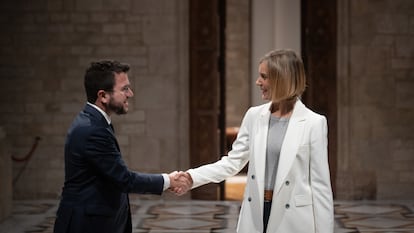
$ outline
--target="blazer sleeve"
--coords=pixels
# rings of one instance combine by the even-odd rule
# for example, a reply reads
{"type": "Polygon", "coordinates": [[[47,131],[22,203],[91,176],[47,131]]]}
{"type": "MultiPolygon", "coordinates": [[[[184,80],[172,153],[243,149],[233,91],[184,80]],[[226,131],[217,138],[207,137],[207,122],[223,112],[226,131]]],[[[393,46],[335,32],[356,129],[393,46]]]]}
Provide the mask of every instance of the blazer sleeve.
{"type": "Polygon", "coordinates": [[[328,148],[327,131],[327,122],[325,117],[321,116],[314,122],[311,133],[310,156],[311,154],[310,171],[310,175],[313,197],[313,202],[315,226],[315,232],[320,233],[331,233],[334,229],[334,221],[333,200],[330,177],[327,148],[328,148]]]}
{"type": "Polygon", "coordinates": [[[214,163],[204,165],[194,169],[189,169],[187,172],[191,175],[193,182],[193,189],[200,186],[211,182],[218,183],[229,177],[236,175],[247,163],[249,158],[249,145],[250,127],[251,115],[250,110],[245,114],[236,139],[232,146],[232,150],[227,155],[222,157],[221,159],[214,163]]]}
{"type": "Polygon", "coordinates": [[[153,174],[133,172],[128,169],[124,161],[118,148],[115,136],[106,128],[101,127],[96,129],[91,132],[84,143],[85,156],[87,160],[96,171],[99,174],[103,176],[118,187],[122,192],[129,193],[152,194],[161,194],[163,191],[164,180],[161,174],[153,174]]]}

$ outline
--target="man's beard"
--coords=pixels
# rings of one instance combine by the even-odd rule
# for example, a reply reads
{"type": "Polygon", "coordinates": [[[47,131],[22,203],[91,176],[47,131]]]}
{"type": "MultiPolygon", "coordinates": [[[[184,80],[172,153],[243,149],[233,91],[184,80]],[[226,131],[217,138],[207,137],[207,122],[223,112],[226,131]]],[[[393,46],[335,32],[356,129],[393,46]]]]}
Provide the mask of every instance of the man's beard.
{"type": "Polygon", "coordinates": [[[112,98],[111,98],[109,102],[106,107],[109,112],[113,112],[117,114],[117,115],[126,114],[127,112],[127,111],[124,107],[122,103],[118,103],[114,102],[112,98]]]}

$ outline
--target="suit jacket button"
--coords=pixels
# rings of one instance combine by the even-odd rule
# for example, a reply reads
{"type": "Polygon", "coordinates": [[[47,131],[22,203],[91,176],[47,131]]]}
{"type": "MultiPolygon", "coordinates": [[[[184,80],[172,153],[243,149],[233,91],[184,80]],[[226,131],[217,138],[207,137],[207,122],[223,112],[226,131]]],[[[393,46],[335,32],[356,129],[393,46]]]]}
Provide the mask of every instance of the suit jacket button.
{"type": "Polygon", "coordinates": [[[286,181],[285,184],[287,186],[291,183],[288,181],[286,181]]]}
{"type": "Polygon", "coordinates": [[[287,203],[285,206],[286,209],[289,209],[290,207],[289,203],[288,205],[287,203]]]}
{"type": "Polygon", "coordinates": [[[254,179],[255,179],[255,175],[252,175],[251,178],[254,179]]]}
{"type": "Polygon", "coordinates": [[[248,197],[248,201],[251,202],[252,198],[251,200],[251,197],[248,197]]]}

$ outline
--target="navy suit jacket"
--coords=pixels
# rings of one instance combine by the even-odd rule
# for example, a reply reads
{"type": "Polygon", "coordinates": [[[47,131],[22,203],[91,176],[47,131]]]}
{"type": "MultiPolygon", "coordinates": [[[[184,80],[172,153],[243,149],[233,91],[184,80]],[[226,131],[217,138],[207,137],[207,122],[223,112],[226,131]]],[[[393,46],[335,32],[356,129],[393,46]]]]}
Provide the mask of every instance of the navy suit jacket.
{"type": "Polygon", "coordinates": [[[113,131],[102,114],[90,105],[86,105],[84,109],[78,114],[68,131],[65,146],[65,181],[54,227],[54,233],[128,233],[132,232],[131,216],[128,193],[155,194],[162,194],[164,182],[162,174],[149,174],[133,172],[129,170],[123,161],[117,141],[113,131]]]}

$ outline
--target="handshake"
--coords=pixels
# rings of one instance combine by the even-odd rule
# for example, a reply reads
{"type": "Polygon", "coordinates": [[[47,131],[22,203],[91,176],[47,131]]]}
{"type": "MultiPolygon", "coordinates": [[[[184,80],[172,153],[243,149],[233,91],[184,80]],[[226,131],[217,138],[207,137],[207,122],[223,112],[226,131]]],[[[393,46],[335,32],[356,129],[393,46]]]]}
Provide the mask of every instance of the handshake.
{"type": "Polygon", "coordinates": [[[183,195],[184,194],[191,189],[192,185],[193,185],[193,181],[190,174],[188,172],[180,171],[179,172],[175,171],[167,175],[170,177],[170,186],[169,190],[179,196],[183,195]]]}

